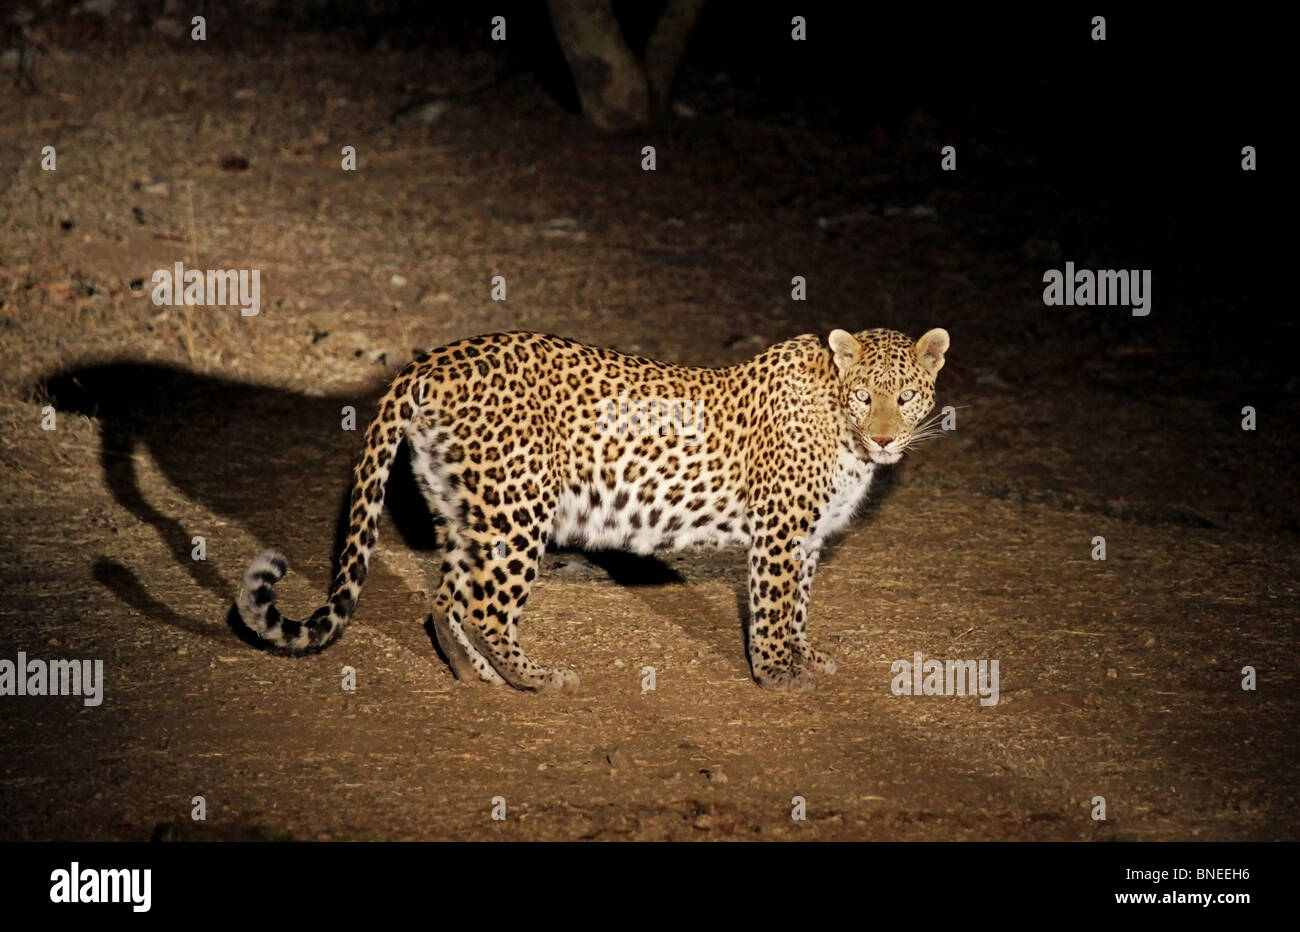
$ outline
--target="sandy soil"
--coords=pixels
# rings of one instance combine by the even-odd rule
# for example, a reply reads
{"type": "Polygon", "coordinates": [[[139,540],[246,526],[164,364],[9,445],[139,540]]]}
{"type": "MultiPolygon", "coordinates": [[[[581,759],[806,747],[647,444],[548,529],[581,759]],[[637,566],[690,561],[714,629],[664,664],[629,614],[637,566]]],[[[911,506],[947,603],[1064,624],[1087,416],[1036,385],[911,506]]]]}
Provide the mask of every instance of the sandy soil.
{"type": "MultiPolygon", "coordinates": [[[[99,708],[68,698],[0,697],[0,838],[113,840],[151,836],[324,839],[1293,839],[1297,835],[1295,606],[1299,499],[1285,431],[1240,431],[1240,397],[1187,355],[1185,335],[1158,314],[1141,329],[1121,311],[1043,309],[1032,223],[997,212],[993,195],[915,183],[915,120],[850,139],[732,115],[681,117],[657,137],[659,171],[640,171],[641,139],[595,137],[524,74],[488,94],[453,99],[431,127],[389,120],[411,96],[409,53],[363,56],[305,36],[283,54],[216,57],[179,51],[162,39],[116,52],[48,49],[37,94],[0,97],[6,165],[0,204],[0,657],[102,658],[107,687],[99,708]],[[782,338],[840,327],[949,328],[953,341],[939,402],[959,406],[957,430],[917,450],[883,480],[870,510],[827,558],[814,590],[812,636],[841,662],[814,695],[769,694],[751,683],[743,650],[743,555],[551,554],[524,619],[524,639],[538,662],[572,664],[584,677],[578,696],[544,698],[455,681],[424,630],[432,557],[408,477],[397,477],[374,570],[346,638],[322,655],[292,661],[252,650],[225,621],[243,567],[265,545],[283,548],[294,566],[280,598],[291,614],[317,604],[328,579],[336,521],[360,435],[339,429],[342,406],[367,407],[411,353],[474,333],[527,327],[694,365],[733,363],[782,338]],[[157,308],[137,282],[179,260],[189,267],[262,269],[262,314],[242,320],[232,308],[157,308]],[[920,651],[928,658],[998,658],[1001,701],[892,695],[890,664],[920,651]],[[791,275],[808,276],[810,301],[790,301],[791,275]],[[339,171],[341,146],[356,145],[360,172],[339,171]],[[56,146],[58,172],[42,172],[34,152],[56,146]],[[507,277],[508,301],[491,301],[491,276],[507,277]],[[191,799],[207,801],[207,823],[190,824],[191,799]],[[41,429],[43,404],[58,406],[57,430],[41,429]],[[1258,670],[1259,690],[1240,688],[1245,665],[1258,670]],[[1094,535],[1107,539],[1106,561],[1090,558],[1094,535]],[[194,535],[206,538],[207,560],[191,560],[194,535]],[[807,821],[791,819],[794,796],[806,799],[807,821]],[[1107,820],[1092,819],[1093,797],[1105,796],[1107,820]],[[343,667],[356,669],[356,691],[341,689],[343,667]],[[492,820],[493,797],[504,797],[508,818],[492,820]],[[640,689],[647,664],[658,688],[640,689]]],[[[1295,417],[1295,385],[1260,406],[1276,419],[1295,417]]],[[[1276,384],[1282,373],[1252,369],[1242,394],[1276,384]]]]}

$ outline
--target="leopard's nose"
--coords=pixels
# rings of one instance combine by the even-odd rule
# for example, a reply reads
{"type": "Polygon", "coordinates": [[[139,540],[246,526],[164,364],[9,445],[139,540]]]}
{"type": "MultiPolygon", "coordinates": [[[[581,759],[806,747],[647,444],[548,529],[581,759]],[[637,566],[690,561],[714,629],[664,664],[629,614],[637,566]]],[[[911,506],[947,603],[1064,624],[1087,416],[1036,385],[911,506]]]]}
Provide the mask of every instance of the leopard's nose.
{"type": "Polygon", "coordinates": [[[894,439],[893,437],[886,437],[873,436],[870,439],[882,447],[888,446],[894,439]]]}

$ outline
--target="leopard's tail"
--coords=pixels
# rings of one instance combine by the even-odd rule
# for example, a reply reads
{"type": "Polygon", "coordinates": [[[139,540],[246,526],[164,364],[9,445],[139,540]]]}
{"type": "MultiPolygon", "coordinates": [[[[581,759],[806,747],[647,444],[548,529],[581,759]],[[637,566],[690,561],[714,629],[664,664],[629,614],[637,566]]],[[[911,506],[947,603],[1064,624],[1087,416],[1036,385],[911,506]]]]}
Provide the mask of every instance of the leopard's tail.
{"type": "Polygon", "coordinates": [[[363,451],[354,471],[354,479],[349,508],[349,528],[337,563],[338,569],[326,603],[303,622],[284,617],[274,604],[274,587],[288,570],[287,559],[277,551],[267,550],[255,558],[247,571],[235,604],[243,624],[272,650],[296,654],[320,651],[340,636],[353,613],[368,570],[371,551],[375,544],[388,479],[398,447],[405,437],[416,410],[419,381],[413,362],[397,377],[387,394],[380,400],[379,413],[367,429],[363,451]]]}

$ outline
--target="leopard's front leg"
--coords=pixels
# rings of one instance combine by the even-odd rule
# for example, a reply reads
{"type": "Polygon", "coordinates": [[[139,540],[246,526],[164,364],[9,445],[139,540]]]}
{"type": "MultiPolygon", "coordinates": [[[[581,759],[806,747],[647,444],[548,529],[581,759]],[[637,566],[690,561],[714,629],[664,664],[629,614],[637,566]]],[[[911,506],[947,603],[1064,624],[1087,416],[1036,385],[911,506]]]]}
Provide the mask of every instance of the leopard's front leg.
{"type": "Polygon", "coordinates": [[[837,662],[827,654],[812,647],[807,639],[806,627],[810,606],[811,589],[820,554],[820,544],[809,543],[795,553],[800,559],[800,567],[797,598],[791,632],[791,640],[794,665],[818,674],[834,675],[838,668],[837,662]]]}
{"type": "Polygon", "coordinates": [[[815,566],[811,570],[804,567],[808,549],[806,541],[811,520],[784,516],[773,519],[760,514],[751,515],[752,536],[749,563],[749,594],[750,598],[749,653],[753,677],[760,686],[774,690],[805,691],[815,689],[814,665],[805,659],[811,649],[806,642],[804,632],[807,596],[815,566]],[[808,587],[801,585],[807,573],[808,587]]]}

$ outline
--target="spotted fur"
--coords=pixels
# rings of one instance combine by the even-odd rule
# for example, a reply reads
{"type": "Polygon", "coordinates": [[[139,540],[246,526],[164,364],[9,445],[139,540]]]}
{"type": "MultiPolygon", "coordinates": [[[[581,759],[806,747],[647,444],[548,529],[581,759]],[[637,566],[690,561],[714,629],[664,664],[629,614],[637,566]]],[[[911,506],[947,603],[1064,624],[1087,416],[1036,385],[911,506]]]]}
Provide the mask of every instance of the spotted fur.
{"type": "Polygon", "coordinates": [[[355,608],[375,542],[387,479],[399,444],[407,440],[415,474],[432,511],[446,522],[446,553],[433,609],[434,630],[457,675],[537,691],[574,691],[579,679],[570,669],[540,667],[525,654],[516,627],[547,544],[623,549],[643,554],[698,545],[749,547],[749,656],[754,679],[768,689],[812,689],[817,674],[834,674],[836,662],[810,645],[805,632],[811,586],[822,543],[849,522],[864,499],[876,465],[897,462],[934,402],[934,383],[950,341],[944,329],[933,329],[916,342],[895,331],[876,329],[853,334],[835,329],[825,343],[812,334],[778,343],[748,362],[723,369],[688,368],[584,345],[560,337],[522,332],[473,337],[431,352],[405,367],[382,398],[355,472],[348,531],[328,601],[304,622],[284,618],[274,605],[274,586],[288,569],[284,557],[270,550],[252,562],[236,605],[245,624],[272,648],[296,654],[321,649],[339,636],[355,608]]]}

